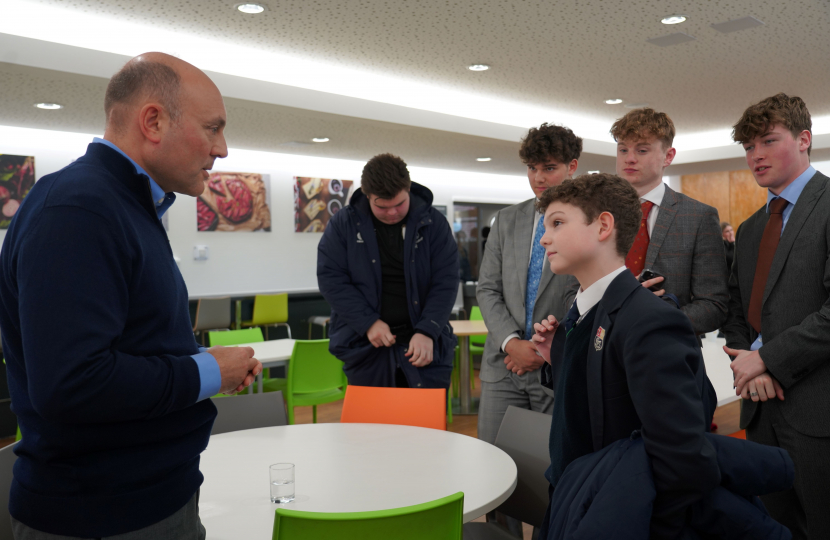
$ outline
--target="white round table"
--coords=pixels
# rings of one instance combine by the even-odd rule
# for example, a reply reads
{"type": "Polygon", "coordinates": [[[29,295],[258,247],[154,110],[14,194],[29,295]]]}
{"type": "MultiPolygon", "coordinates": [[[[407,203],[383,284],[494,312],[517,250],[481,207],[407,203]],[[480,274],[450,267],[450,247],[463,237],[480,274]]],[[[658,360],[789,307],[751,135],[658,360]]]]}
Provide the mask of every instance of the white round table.
{"type": "Polygon", "coordinates": [[[334,423],[285,426],[239,431],[212,436],[201,458],[201,470],[206,478],[200,494],[200,515],[209,539],[271,539],[275,509],[279,506],[298,510],[322,512],[354,512],[397,508],[431,501],[460,491],[464,492],[464,522],[470,521],[497,507],[511,495],[517,483],[517,469],[512,459],[500,449],[472,437],[439,430],[406,426],[375,424],[339,424],[334,423]],[[270,502],[268,465],[280,462],[295,463],[295,501],[282,505],[270,502]]]}

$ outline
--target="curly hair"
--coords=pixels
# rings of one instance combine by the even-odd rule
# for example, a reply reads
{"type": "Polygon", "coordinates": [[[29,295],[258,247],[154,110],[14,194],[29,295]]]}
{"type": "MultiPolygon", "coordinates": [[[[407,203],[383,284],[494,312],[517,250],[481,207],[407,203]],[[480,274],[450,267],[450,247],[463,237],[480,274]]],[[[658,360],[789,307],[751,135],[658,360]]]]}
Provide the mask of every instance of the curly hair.
{"type": "Polygon", "coordinates": [[[531,128],[521,143],[519,154],[522,161],[526,165],[543,163],[549,159],[553,159],[561,163],[566,164],[579,159],[582,149],[582,139],[576,135],[567,127],[544,123],[538,128],[531,128]]]}
{"type": "Polygon", "coordinates": [[[642,219],[641,203],[636,191],[629,183],[618,176],[607,173],[584,174],[572,179],[567,179],[560,185],[548,188],[542,195],[536,205],[536,210],[543,214],[551,203],[559,202],[580,208],[585,215],[587,223],[592,223],[602,212],[608,212],[613,216],[616,230],[616,249],[619,255],[625,257],[631,249],[642,219]]]}
{"type": "Polygon", "coordinates": [[[411,183],[409,172],[406,164],[400,157],[386,153],[372,157],[364,166],[361,177],[361,190],[366,196],[373,195],[381,199],[393,199],[403,190],[409,191],[411,183]]]}
{"type": "Polygon", "coordinates": [[[640,108],[631,111],[616,121],[612,126],[610,132],[616,142],[632,139],[641,140],[653,137],[661,141],[665,150],[671,148],[675,134],[675,127],[668,115],[650,108],[640,108]]]}
{"type": "MultiPolygon", "coordinates": [[[[755,104],[746,109],[740,119],[733,127],[732,139],[738,143],[746,143],[758,136],[763,135],[777,125],[786,128],[796,139],[802,131],[811,131],[812,123],[810,114],[804,101],[799,97],[791,97],[783,93],[779,93],[755,104]]],[[[809,156],[812,146],[812,141],[807,151],[809,156]]]]}

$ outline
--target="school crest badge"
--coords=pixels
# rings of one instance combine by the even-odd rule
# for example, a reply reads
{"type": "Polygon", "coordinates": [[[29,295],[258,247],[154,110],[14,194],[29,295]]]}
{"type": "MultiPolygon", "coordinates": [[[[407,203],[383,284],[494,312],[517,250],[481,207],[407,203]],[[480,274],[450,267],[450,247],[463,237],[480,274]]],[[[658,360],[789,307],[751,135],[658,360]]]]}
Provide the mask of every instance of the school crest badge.
{"type": "Polygon", "coordinates": [[[595,349],[597,351],[601,351],[604,343],[605,331],[602,327],[598,327],[598,328],[594,343],[595,349]]]}

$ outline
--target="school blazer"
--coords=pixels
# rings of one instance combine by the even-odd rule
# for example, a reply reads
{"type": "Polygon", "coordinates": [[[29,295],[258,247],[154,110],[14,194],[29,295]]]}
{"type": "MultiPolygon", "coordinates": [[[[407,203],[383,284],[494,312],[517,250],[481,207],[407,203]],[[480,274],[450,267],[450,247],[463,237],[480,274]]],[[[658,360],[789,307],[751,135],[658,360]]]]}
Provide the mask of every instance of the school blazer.
{"type": "Polygon", "coordinates": [[[682,310],[689,318],[696,333],[701,334],[710,332],[719,328],[727,317],[728,292],[727,283],[728,273],[717,210],[666,186],[665,192],[651,236],[648,250],[646,254],[645,268],[650,268],[665,276],[665,290],[678,298],[682,310]]]}
{"type": "MultiPolygon", "coordinates": [[[[760,354],[768,370],[783,386],[785,398],[779,405],[786,421],[801,433],[816,437],[830,437],[830,339],[830,192],[827,188],[829,178],[818,171],[807,183],[791,213],[776,250],[764,292],[761,317],[761,331],[764,341],[760,354]]],[[[730,295],[728,318],[723,328],[729,348],[748,350],[758,336],[747,320],[749,303],[761,239],[769,217],[765,205],[738,227],[733,265],[729,283],[730,295]]],[[[742,400],[740,428],[745,428],[754,416],[759,404],[750,400],[742,400]]]]}
{"type": "MultiPolygon", "coordinates": [[[[658,496],[655,506],[655,517],[672,515],[701,498],[719,484],[720,477],[715,450],[705,437],[716,405],[716,395],[707,375],[696,335],[687,316],[672,304],[661,299],[643,287],[630,272],[622,272],[612,282],[598,304],[587,358],[589,413],[594,452],[618,440],[630,437],[633,430],[641,430],[646,450],[651,459],[658,496]]],[[[564,327],[555,333],[551,354],[551,364],[542,367],[542,384],[554,390],[561,369],[564,347],[564,327]]],[[[678,515],[675,523],[683,521],[678,515]]]]}

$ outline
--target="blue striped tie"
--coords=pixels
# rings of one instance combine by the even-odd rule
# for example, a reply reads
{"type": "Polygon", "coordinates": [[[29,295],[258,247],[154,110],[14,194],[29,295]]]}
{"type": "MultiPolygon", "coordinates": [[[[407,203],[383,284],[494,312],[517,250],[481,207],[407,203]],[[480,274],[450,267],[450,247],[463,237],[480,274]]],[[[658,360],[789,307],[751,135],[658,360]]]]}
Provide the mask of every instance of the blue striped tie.
{"type": "Polygon", "coordinates": [[[532,317],[539,286],[543,269],[543,262],[545,255],[545,248],[541,245],[540,241],[545,231],[545,227],[543,223],[544,216],[540,216],[534,237],[527,277],[526,299],[525,303],[526,311],[526,328],[525,339],[531,339],[534,333],[532,317]]]}

